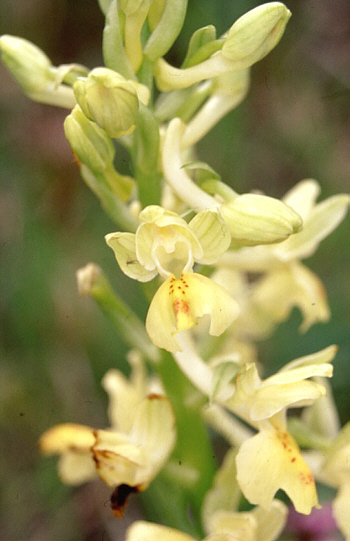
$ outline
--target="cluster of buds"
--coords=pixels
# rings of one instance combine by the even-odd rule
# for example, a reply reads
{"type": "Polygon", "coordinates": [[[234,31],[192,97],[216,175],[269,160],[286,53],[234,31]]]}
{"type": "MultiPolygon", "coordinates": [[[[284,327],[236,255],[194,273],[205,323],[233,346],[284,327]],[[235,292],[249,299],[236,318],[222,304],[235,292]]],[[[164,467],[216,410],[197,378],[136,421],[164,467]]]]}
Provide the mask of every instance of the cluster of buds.
{"type": "Polygon", "coordinates": [[[102,382],[110,397],[110,427],[106,430],[66,423],[48,430],[40,439],[42,452],[60,454],[59,471],[64,482],[76,485],[97,476],[113,488],[112,508],[119,517],[129,494],[144,491],[159,473],[164,483],[176,485],[176,493],[191,506],[195,527],[184,514],[181,526],[187,525],[187,532],[138,520],[127,532],[127,541],[192,541],[192,534],[211,540],[274,541],[284,527],[288,508],[274,496],[282,488],[300,514],[308,514],[319,505],[315,479],[340,489],[333,508],[340,531],[350,540],[350,526],[347,510],[350,500],[348,463],[349,429],[334,429],[318,448],[318,430],[312,414],[289,426],[287,413],[289,408],[328,408],[330,397],[324,403],[336,349],[335,345],[285,365],[279,372],[262,381],[258,371],[256,341],[271,334],[275,326],[286,319],[294,306],[303,312],[302,331],[330,316],[325,290],[319,278],[300,262],[315,252],[320,242],[337,227],[346,214],[350,196],[341,193],[316,205],[320,185],[310,178],[299,183],[281,200],[257,192],[237,194],[207,163],[195,160],[195,146],[223,116],[239,105],[248,92],[251,66],[267,55],[279,43],[291,14],[280,1],[261,5],[241,17],[219,38],[213,25],[202,28],[193,33],[182,67],[173,67],[163,58],[181,31],[186,11],[187,0],[98,0],[106,19],[103,37],[104,66],[91,70],[76,64],[54,67],[43,52],[26,40],[10,36],[0,37],[0,50],[4,62],[30,99],[70,109],[64,124],[65,133],[78,162],[83,178],[119,229],[104,237],[124,275],[141,283],[157,282],[145,290],[149,306],[145,324],[113,291],[101,269],[92,263],[77,272],[79,291],[94,298],[133,352],[129,355],[133,366],[130,382],[118,371],[109,371],[102,382]],[[226,438],[231,448],[215,476],[205,421],[226,438]],[[119,144],[130,154],[131,176],[120,173],[114,164],[119,144]],[[309,433],[309,448],[326,453],[326,460],[312,460],[300,449],[306,429],[309,433]],[[249,512],[241,510],[242,497],[255,507],[249,512]],[[145,363],[157,374],[156,382],[147,375],[145,363]]]}

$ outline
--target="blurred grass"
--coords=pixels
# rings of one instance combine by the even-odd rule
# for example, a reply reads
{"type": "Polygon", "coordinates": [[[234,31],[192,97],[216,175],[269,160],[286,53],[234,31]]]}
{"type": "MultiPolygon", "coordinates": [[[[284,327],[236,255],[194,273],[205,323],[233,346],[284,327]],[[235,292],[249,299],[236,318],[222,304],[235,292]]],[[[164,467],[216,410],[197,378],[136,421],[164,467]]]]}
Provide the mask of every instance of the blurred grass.
{"type": "MultiPolygon", "coordinates": [[[[63,486],[57,478],[55,459],[41,459],[37,449],[37,439],[44,430],[54,423],[72,421],[97,426],[106,426],[106,398],[100,387],[101,376],[113,365],[126,369],[124,345],[120,343],[112,328],[89,300],[77,295],[74,271],[92,260],[104,268],[116,288],[143,317],[147,307],[140,302],[139,286],[122,275],[102,238],[115,228],[82,182],[63,134],[62,122],[67,112],[32,103],[23,96],[4,68],[0,65],[0,183],[1,308],[0,425],[1,541],[47,541],[118,540],[134,510],[117,526],[104,504],[110,492],[100,483],[74,489],[63,486]]],[[[224,180],[241,192],[259,188],[278,198],[302,178],[317,177],[322,187],[322,197],[348,190],[350,174],[350,60],[347,53],[350,43],[350,17],[347,0],[338,0],[330,6],[327,1],[293,0],[287,3],[293,14],[285,35],[275,51],[253,68],[252,87],[246,101],[215,128],[199,147],[199,155],[221,173],[224,180]]],[[[349,218],[324,242],[307,264],[325,282],[333,317],[327,325],[315,325],[305,336],[298,333],[300,315],[295,311],[289,321],[282,325],[272,339],[260,344],[261,357],[271,371],[289,360],[335,343],[340,347],[335,366],[333,386],[343,423],[349,419],[350,406],[349,311],[349,218]]],[[[94,0],[2,0],[0,7],[0,32],[26,37],[41,46],[56,63],[80,62],[92,67],[101,63],[100,43],[103,19],[94,0]]],[[[177,64],[184,57],[184,47],[195,28],[211,23],[218,27],[218,34],[225,32],[228,23],[259,3],[254,1],[236,2],[229,0],[190,0],[188,18],[180,38],[168,57],[177,64]]]]}

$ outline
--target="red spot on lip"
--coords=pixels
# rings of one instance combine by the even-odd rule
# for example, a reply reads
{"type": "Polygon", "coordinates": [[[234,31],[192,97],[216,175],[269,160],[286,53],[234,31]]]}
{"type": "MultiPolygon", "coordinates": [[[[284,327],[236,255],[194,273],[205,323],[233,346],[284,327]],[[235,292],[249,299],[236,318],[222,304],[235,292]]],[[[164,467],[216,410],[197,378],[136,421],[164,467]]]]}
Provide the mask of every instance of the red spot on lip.
{"type": "Polygon", "coordinates": [[[296,457],[293,457],[291,460],[292,464],[293,463],[296,461],[296,457]]]}

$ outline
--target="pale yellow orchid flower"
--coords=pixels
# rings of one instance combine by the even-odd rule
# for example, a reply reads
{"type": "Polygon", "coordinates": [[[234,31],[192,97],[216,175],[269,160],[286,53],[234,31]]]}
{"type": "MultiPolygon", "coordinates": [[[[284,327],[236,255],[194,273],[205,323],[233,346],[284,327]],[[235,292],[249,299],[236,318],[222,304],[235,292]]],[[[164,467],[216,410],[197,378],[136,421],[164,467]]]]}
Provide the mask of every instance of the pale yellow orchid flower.
{"type": "Polygon", "coordinates": [[[250,291],[250,304],[247,308],[245,320],[249,320],[260,314],[260,321],[270,322],[266,328],[266,334],[272,329],[275,324],[286,319],[294,306],[298,307],[304,316],[300,329],[304,333],[313,323],[328,321],[330,314],[325,290],[319,278],[302,264],[300,260],[310,257],[316,250],[321,241],[333,231],[345,217],[349,204],[350,197],[346,194],[336,195],[316,204],[316,199],[321,189],[315,180],[307,179],[299,183],[285,195],[282,201],[297,212],[303,220],[303,228],[285,240],[276,244],[247,247],[225,253],[217,264],[221,267],[227,267],[255,273],[266,273],[254,283],[250,291]]]}
{"type": "Polygon", "coordinates": [[[336,353],[336,347],[332,346],[314,354],[294,360],[273,376],[263,381],[259,378],[255,365],[252,363],[242,368],[235,378],[236,388],[233,396],[226,401],[226,407],[257,428],[259,433],[247,439],[241,445],[236,458],[238,483],[244,495],[252,503],[268,509],[277,490],[283,489],[291,499],[297,511],[308,515],[314,506],[318,505],[316,489],[313,474],[304,459],[296,442],[286,429],[286,410],[290,407],[300,407],[309,405],[325,394],[325,387],[308,379],[317,376],[330,377],[332,373],[331,361],[336,353]]]}
{"type": "Polygon", "coordinates": [[[133,360],[133,368],[130,381],[117,370],[108,371],[102,382],[110,397],[109,416],[113,427],[107,430],[97,430],[87,426],[68,423],[58,425],[46,431],[40,438],[40,447],[44,454],[60,454],[58,469],[63,482],[70,484],[79,484],[90,480],[98,476],[110,486],[115,486],[111,506],[119,517],[129,493],[145,490],[164,465],[171,453],[175,443],[175,421],[170,402],[164,395],[154,393],[148,394],[150,384],[145,377],[144,370],[136,356],[133,360]],[[117,505],[112,506],[117,500],[117,505]]]}
{"type": "Polygon", "coordinates": [[[174,337],[177,332],[192,328],[200,317],[207,314],[211,316],[210,334],[217,336],[225,330],[237,314],[238,310],[236,302],[223,288],[204,276],[191,272],[195,263],[214,264],[230,244],[230,233],[217,210],[205,210],[199,213],[188,223],[175,213],[154,205],[145,208],[139,215],[140,225],[135,233],[112,233],[106,236],[106,242],[113,250],[122,271],[131,278],[144,282],[151,280],[159,273],[166,280],[157,291],[151,303],[146,322],[146,329],[153,343],[169,351],[180,351],[181,349],[174,337]]]}
{"type": "MultiPolygon", "coordinates": [[[[212,519],[210,532],[202,541],[273,541],[279,534],[284,524],[286,513],[286,507],[280,502],[274,501],[269,511],[257,508],[249,512],[230,512],[222,511],[216,512],[212,519]]],[[[143,521],[135,521],[127,532],[126,541],[196,541],[193,537],[187,534],[168,527],[143,521]]]]}

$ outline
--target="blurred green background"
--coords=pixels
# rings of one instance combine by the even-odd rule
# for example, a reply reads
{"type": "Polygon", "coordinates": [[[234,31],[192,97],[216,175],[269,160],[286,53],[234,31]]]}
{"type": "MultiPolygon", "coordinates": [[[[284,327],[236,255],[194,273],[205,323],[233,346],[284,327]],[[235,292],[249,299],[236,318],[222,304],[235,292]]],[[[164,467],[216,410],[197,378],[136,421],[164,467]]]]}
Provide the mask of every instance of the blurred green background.
{"type": "MultiPolygon", "coordinates": [[[[75,271],[90,261],[97,262],[106,271],[115,287],[143,318],[148,307],[140,301],[138,285],[122,275],[102,237],[116,228],[104,214],[98,202],[82,182],[63,134],[62,123],[68,111],[33,103],[25,98],[4,67],[0,64],[0,236],[1,258],[0,470],[0,541],[105,541],[122,539],[124,529],[139,510],[132,504],[125,518],[118,522],[111,515],[108,506],[109,490],[98,482],[74,489],[62,485],[58,479],[54,459],[41,458],[36,442],[41,433],[53,424],[70,421],[106,427],[106,397],[100,387],[101,376],[111,367],[126,368],[125,349],[112,328],[89,299],[77,296],[75,271]]],[[[252,88],[245,102],[216,127],[199,146],[199,155],[210,164],[239,192],[259,188],[269,195],[280,197],[302,178],[315,177],[322,186],[322,198],[349,189],[350,171],[350,6],[348,0],[290,0],[287,4],[293,14],[281,43],[269,56],[252,69],[252,88]]],[[[330,323],[315,326],[305,335],[299,335],[300,314],[294,310],[291,319],[280,327],[274,337],[260,344],[261,357],[269,372],[294,358],[336,343],[340,348],[335,364],[333,387],[343,423],[349,419],[350,407],[349,302],[349,217],[322,245],[306,264],[319,275],[327,288],[332,315],[330,323]]],[[[101,38],[103,19],[95,0],[0,0],[0,32],[22,36],[42,47],[55,64],[79,62],[91,68],[101,64],[101,38]]],[[[215,24],[220,35],[238,16],[261,3],[251,0],[189,0],[188,16],[181,36],[167,58],[178,65],[184,56],[188,40],[194,30],[209,23],[215,24]]]]}

